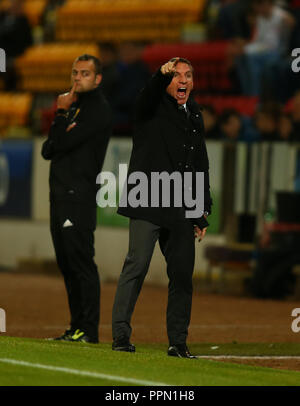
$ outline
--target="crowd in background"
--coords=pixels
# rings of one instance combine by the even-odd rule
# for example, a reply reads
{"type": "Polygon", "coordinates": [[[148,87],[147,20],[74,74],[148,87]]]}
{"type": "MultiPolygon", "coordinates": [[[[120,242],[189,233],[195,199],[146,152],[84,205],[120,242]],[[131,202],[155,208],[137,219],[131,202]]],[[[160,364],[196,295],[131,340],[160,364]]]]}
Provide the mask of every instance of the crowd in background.
{"type": "Polygon", "coordinates": [[[300,8],[292,7],[298,2],[292,1],[260,0],[226,0],[220,1],[212,0],[207,3],[208,24],[211,38],[217,38],[230,41],[231,71],[238,93],[247,96],[257,96],[259,101],[257,110],[252,118],[243,116],[233,109],[224,111],[218,116],[212,106],[204,106],[204,118],[207,126],[207,138],[248,141],[300,141],[299,122],[300,83],[299,76],[291,69],[292,59],[291,52],[300,45],[300,8]],[[291,103],[287,102],[292,99],[291,103]]]}
{"type": "Polygon", "coordinates": [[[210,105],[203,105],[202,110],[206,131],[206,138],[213,140],[243,141],[246,142],[273,141],[300,142],[300,91],[294,97],[289,111],[285,111],[280,104],[272,102],[265,103],[259,106],[253,117],[244,116],[235,109],[225,109],[218,115],[215,109],[210,105]]]}
{"type": "MultiPolygon", "coordinates": [[[[207,139],[253,141],[299,141],[300,111],[299,107],[300,99],[300,85],[299,74],[294,73],[291,68],[291,50],[300,46],[300,9],[292,6],[297,1],[255,0],[207,0],[204,19],[207,29],[207,40],[223,39],[230,42],[229,52],[230,68],[235,94],[258,97],[258,107],[253,117],[244,116],[234,109],[225,110],[218,115],[211,104],[202,107],[207,139]],[[294,97],[294,101],[287,106],[288,101],[294,97]]],[[[103,77],[102,88],[114,111],[115,133],[119,135],[130,135],[135,100],[139,92],[151,75],[147,65],[141,60],[144,44],[129,42],[117,46],[111,43],[99,43],[103,65],[103,77]]],[[[29,23],[22,10],[22,1],[12,0],[10,8],[0,12],[0,47],[6,50],[8,63],[5,78],[5,88],[12,91],[16,89],[18,79],[15,74],[12,61],[34,42],[29,23]]],[[[54,9],[62,4],[64,0],[49,0],[43,16],[44,40],[53,40],[53,25],[49,16],[54,9]]]]}

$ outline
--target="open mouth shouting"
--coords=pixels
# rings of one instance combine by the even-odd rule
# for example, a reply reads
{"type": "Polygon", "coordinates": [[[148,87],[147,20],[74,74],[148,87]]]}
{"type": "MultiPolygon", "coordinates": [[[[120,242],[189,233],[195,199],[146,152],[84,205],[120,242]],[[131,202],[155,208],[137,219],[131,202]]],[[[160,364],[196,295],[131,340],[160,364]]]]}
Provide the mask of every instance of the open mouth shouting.
{"type": "Polygon", "coordinates": [[[185,99],[186,95],[187,89],[186,87],[179,87],[177,91],[177,97],[180,99],[185,99]]]}

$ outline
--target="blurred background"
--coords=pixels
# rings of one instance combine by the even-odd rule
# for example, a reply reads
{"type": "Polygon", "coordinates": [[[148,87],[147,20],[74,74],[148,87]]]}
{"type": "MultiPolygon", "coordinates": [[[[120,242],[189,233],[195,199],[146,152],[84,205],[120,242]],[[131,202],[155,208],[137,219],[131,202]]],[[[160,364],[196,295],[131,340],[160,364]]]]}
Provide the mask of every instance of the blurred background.
{"type": "MultiPolygon", "coordinates": [[[[300,1],[242,0],[69,0],[0,0],[0,47],[6,52],[6,71],[0,74],[0,271],[57,274],[49,228],[49,197],[48,180],[49,162],[43,161],[40,151],[54,116],[56,96],[69,89],[71,64],[78,55],[88,53],[98,56],[104,64],[102,88],[114,111],[114,135],[110,142],[103,170],[109,170],[118,175],[119,164],[130,162],[133,106],[138,93],[155,70],[172,57],[181,56],[190,60],[194,67],[194,95],[203,112],[210,165],[211,190],[214,204],[207,236],[200,244],[196,243],[195,290],[278,299],[299,298],[300,291],[300,73],[294,72],[292,51],[300,46],[300,1]]],[[[96,236],[96,261],[103,280],[115,281],[119,276],[128,246],[128,220],[116,214],[116,208],[99,209],[96,236]]],[[[167,285],[164,260],[157,247],[147,278],[148,283],[167,285]]]]}

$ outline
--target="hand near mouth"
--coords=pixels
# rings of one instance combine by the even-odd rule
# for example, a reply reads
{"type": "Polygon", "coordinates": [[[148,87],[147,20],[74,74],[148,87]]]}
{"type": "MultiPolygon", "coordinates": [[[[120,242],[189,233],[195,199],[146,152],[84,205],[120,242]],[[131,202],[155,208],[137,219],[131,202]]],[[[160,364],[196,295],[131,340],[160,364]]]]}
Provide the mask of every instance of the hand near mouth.
{"type": "Polygon", "coordinates": [[[74,83],[70,91],[66,93],[59,95],[57,99],[57,108],[60,109],[68,110],[73,102],[75,102],[77,99],[76,89],[77,85],[78,84],[74,83]]]}
{"type": "Polygon", "coordinates": [[[181,58],[177,57],[176,56],[176,60],[172,62],[168,62],[161,67],[161,71],[164,75],[167,74],[174,74],[175,72],[175,67],[177,63],[177,61],[181,58]]]}

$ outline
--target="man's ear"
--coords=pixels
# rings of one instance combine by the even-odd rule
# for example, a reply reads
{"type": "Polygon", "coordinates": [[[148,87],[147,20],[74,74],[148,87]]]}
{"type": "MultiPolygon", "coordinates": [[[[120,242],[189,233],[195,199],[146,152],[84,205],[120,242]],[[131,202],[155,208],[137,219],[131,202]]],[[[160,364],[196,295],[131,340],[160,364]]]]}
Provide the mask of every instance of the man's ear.
{"type": "Polygon", "coordinates": [[[97,86],[101,83],[102,79],[102,74],[97,74],[96,77],[95,81],[96,81],[97,86]]]}

